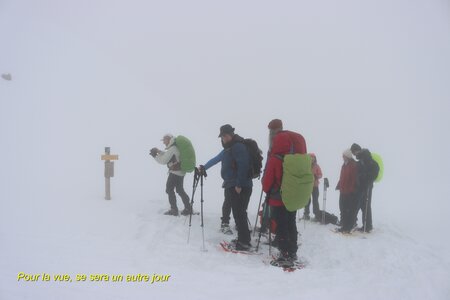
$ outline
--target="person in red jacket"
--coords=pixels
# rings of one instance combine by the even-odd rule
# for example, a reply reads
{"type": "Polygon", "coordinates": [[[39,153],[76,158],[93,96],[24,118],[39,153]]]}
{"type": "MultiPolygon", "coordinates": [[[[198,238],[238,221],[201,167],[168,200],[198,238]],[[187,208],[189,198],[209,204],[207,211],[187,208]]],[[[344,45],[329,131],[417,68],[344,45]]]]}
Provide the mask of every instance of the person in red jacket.
{"type": "MultiPolygon", "coordinates": [[[[320,210],[318,198],[319,198],[319,182],[322,177],[322,172],[320,166],[318,165],[316,155],[313,153],[308,154],[311,156],[312,160],[312,172],[314,176],[314,185],[312,193],[313,210],[316,220],[320,220],[321,216],[321,212],[320,210]]],[[[310,211],[311,197],[308,203],[305,207],[304,210],[304,214],[303,218],[307,220],[310,220],[310,211]]]]}
{"type": "Polygon", "coordinates": [[[272,145],[262,182],[264,192],[267,193],[268,203],[272,210],[271,215],[276,220],[277,226],[276,233],[278,241],[278,246],[280,253],[277,259],[277,263],[284,266],[292,265],[297,259],[297,239],[296,212],[289,212],[283,204],[280,190],[283,171],[283,163],[282,159],[283,155],[291,153],[299,153],[306,154],[306,144],[304,138],[299,134],[289,131],[279,131],[273,138],[272,145]]]}
{"type": "Polygon", "coordinates": [[[343,156],[344,163],[341,169],[340,178],[335,190],[340,190],[339,205],[341,213],[341,228],[338,229],[339,232],[346,233],[350,233],[355,223],[356,219],[355,220],[356,215],[355,212],[358,206],[358,201],[356,193],[357,189],[357,166],[356,162],[353,158],[352,153],[350,149],[344,151],[343,156]]]}
{"type": "MultiPolygon", "coordinates": [[[[306,143],[304,138],[301,134],[291,131],[283,130],[283,124],[282,120],[278,119],[274,119],[269,122],[268,126],[269,132],[269,149],[267,154],[266,169],[269,158],[272,156],[272,152],[273,144],[275,139],[281,132],[281,134],[277,139],[281,138],[283,140],[288,142],[283,145],[286,147],[286,154],[291,152],[291,148],[293,153],[301,153],[303,154],[307,152],[306,147],[306,143]]],[[[269,214],[269,209],[265,209],[266,201],[263,205],[263,208],[261,212],[262,217],[260,230],[264,232],[268,229],[269,219],[271,220],[270,224],[270,228],[276,228],[276,222],[271,222],[273,221],[269,214]]],[[[278,246],[278,240],[276,236],[275,239],[272,241],[274,245],[278,246]]]]}

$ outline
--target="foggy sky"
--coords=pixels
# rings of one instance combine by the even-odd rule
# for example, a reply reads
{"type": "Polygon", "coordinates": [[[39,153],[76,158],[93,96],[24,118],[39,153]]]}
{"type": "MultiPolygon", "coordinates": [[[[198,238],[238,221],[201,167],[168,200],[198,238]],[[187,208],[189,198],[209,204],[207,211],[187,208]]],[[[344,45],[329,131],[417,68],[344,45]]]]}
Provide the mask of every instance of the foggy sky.
{"type": "MultiPolygon", "coordinates": [[[[16,201],[26,206],[31,196],[41,195],[47,200],[64,191],[101,188],[101,171],[97,174],[99,156],[106,145],[121,155],[120,166],[123,185],[137,193],[163,193],[163,171],[148,158],[148,148],[160,146],[161,135],[167,132],[189,136],[196,146],[199,163],[205,162],[219,151],[218,127],[230,122],[240,135],[256,139],[263,150],[267,150],[267,123],[274,118],[282,118],[285,128],[303,133],[307,141],[308,150],[317,154],[319,163],[333,186],[338,178],[342,151],[357,142],[382,156],[385,164],[385,179],[374,189],[374,221],[382,216],[404,226],[437,244],[439,236],[449,224],[450,144],[448,140],[450,93],[450,7],[449,1],[399,1],[180,1],[4,1],[0,2],[0,73],[12,73],[13,81],[0,80],[0,119],[1,153],[4,160],[0,173],[2,202],[16,201]]],[[[221,196],[218,170],[213,170],[208,182],[211,194],[221,196]]],[[[336,208],[337,193],[331,192],[330,199],[336,208]]],[[[11,210],[19,207],[9,203],[11,210]]]]}

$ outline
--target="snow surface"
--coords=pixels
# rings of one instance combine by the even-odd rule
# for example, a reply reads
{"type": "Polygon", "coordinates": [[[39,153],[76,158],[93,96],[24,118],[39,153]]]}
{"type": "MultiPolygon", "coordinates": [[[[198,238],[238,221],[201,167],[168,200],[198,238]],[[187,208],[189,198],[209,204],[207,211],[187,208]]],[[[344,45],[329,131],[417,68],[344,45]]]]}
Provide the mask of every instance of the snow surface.
{"type": "MultiPolygon", "coordinates": [[[[0,299],[142,299],[146,298],[227,299],[234,297],[256,299],[284,298],[289,299],[450,299],[450,243],[447,232],[450,225],[450,165],[448,133],[450,126],[450,9],[448,1],[382,0],[371,3],[353,0],[339,1],[285,1],[275,4],[268,1],[110,1],[0,0],[0,74],[11,73],[12,81],[0,80],[0,206],[0,299]],[[341,153],[355,141],[384,157],[385,179],[375,186],[373,200],[374,232],[365,238],[340,236],[315,223],[298,223],[301,245],[298,253],[310,263],[306,269],[288,274],[262,263],[263,257],[235,255],[218,250],[218,242],[227,237],[218,232],[223,194],[218,166],[210,170],[204,189],[206,253],[201,251],[201,230],[198,216],[194,216],[189,245],[187,219],[161,215],[168,207],[165,190],[166,168],[155,163],[148,153],[166,132],[187,135],[195,145],[199,163],[204,163],[222,149],[217,137],[219,126],[230,122],[242,136],[255,138],[265,152],[267,148],[267,123],[274,118],[282,118],[287,129],[301,132],[306,138],[309,151],[316,152],[320,166],[334,188],[342,162],[341,153]],[[167,283],[67,282],[18,282],[17,273],[75,274],[171,274],[167,283]],[[119,156],[112,184],[112,201],[104,200],[103,162],[99,159],[106,145],[119,156]]],[[[256,181],[248,213],[253,224],[262,187],[256,181]]],[[[327,210],[338,214],[338,193],[331,188],[328,193],[327,210]]],[[[191,194],[192,174],[185,177],[185,189],[191,194]]],[[[194,208],[201,209],[198,192],[194,208]]]]}
{"type": "Polygon", "coordinates": [[[330,232],[332,225],[324,226],[310,222],[298,224],[301,246],[298,254],[309,263],[308,268],[292,273],[284,273],[281,269],[265,265],[262,260],[268,255],[268,246],[261,245],[264,256],[251,256],[226,253],[217,246],[221,240],[231,238],[218,232],[219,220],[218,205],[211,203],[214,199],[205,199],[205,240],[207,252],[202,252],[201,232],[199,216],[193,216],[190,244],[187,244],[188,218],[163,216],[162,212],[166,206],[163,197],[147,199],[137,197],[133,200],[119,193],[112,201],[84,197],[78,198],[68,197],[64,206],[40,204],[38,210],[14,217],[15,220],[26,220],[27,226],[17,225],[16,230],[2,231],[2,252],[7,255],[7,259],[2,258],[2,299],[135,299],[143,299],[151,296],[193,299],[224,299],[246,295],[255,299],[268,299],[278,296],[290,299],[317,297],[321,299],[331,295],[337,299],[448,299],[449,262],[445,262],[429,248],[419,243],[394,227],[384,223],[377,223],[376,230],[364,239],[359,235],[348,237],[330,232]],[[116,282],[99,282],[65,283],[53,282],[23,283],[15,280],[18,271],[55,274],[68,273],[74,278],[77,273],[88,274],[171,274],[169,282],[161,284],[116,282]]]}

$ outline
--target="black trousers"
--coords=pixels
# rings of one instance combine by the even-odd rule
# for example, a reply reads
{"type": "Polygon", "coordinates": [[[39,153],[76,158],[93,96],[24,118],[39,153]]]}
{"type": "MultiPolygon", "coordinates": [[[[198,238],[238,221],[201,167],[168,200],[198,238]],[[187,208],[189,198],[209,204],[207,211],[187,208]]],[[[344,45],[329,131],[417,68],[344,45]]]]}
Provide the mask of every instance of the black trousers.
{"type": "MultiPolygon", "coordinates": [[[[319,189],[318,187],[314,187],[312,193],[313,211],[314,215],[317,217],[319,217],[320,213],[320,208],[318,200],[319,196],[319,189]]],[[[304,209],[304,213],[305,215],[309,215],[310,213],[310,211],[311,197],[308,203],[305,207],[304,209]]]]}
{"type": "Polygon", "coordinates": [[[222,214],[221,221],[222,219],[222,224],[229,224],[230,218],[231,213],[232,209],[231,197],[227,197],[226,192],[227,194],[227,189],[224,190],[225,195],[224,200],[222,207],[222,214]]]}
{"type": "Polygon", "coordinates": [[[247,244],[251,241],[249,228],[247,221],[248,220],[247,213],[247,209],[248,205],[252,192],[252,187],[243,187],[241,193],[239,194],[236,192],[235,187],[225,188],[225,201],[230,201],[232,209],[234,219],[236,223],[238,234],[238,241],[242,243],[247,244]]]}
{"type": "Polygon", "coordinates": [[[166,192],[168,195],[169,201],[171,208],[171,209],[178,210],[175,192],[181,197],[183,203],[185,208],[189,208],[190,206],[190,201],[189,197],[185,191],[183,185],[184,180],[184,176],[179,176],[172,173],[169,173],[169,174],[166,185],[166,192]]]}
{"type": "Polygon", "coordinates": [[[341,193],[339,199],[339,204],[341,216],[341,225],[343,230],[346,231],[351,231],[356,221],[356,213],[358,209],[358,199],[356,194],[354,193],[345,195],[341,193]]]}
{"type": "Polygon", "coordinates": [[[373,184],[365,189],[362,190],[359,196],[359,209],[360,209],[362,213],[362,217],[363,227],[366,226],[365,230],[373,230],[372,217],[371,204],[372,196],[373,184]]]}
{"type": "Polygon", "coordinates": [[[280,251],[288,254],[296,254],[298,248],[297,243],[297,239],[298,235],[296,223],[296,212],[288,212],[285,206],[273,207],[272,205],[271,209],[273,218],[275,218],[277,225],[276,236],[278,240],[278,247],[280,251]]]}

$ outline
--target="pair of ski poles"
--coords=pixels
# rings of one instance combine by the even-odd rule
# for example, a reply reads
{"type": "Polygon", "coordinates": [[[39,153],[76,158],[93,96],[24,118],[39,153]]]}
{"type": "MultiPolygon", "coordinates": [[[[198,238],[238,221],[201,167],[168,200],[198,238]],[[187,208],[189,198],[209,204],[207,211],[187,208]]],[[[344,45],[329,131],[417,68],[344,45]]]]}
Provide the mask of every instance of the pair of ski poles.
{"type": "Polygon", "coordinates": [[[190,239],[190,233],[192,222],[193,207],[194,201],[195,192],[197,188],[199,182],[200,180],[201,208],[201,225],[200,225],[202,229],[202,251],[206,251],[205,245],[204,232],[203,206],[204,201],[203,196],[203,183],[204,177],[208,176],[207,175],[205,170],[200,170],[196,168],[195,169],[193,183],[193,190],[191,199],[190,208],[189,223],[188,238],[187,242],[189,243],[190,239]]]}
{"type": "MultiPolygon", "coordinates": [[[[271,225],[272,221],[271,216],[270,207],[268,203],[268,195],[266,195],[266,198],[264,203],[264,207],[262,213],[262,218],[261,225],[258,236],[257,243],[255,250],[257,252],[258,252],[263,229],[267,221],[267,214],[269,217],[269,222],[268,226],[269,234],[269,255],[271,255],[272,240],[271,231],[271,225]]],[[[257,211],[254,228],[253,229],[253,236],[255,235],[258,217],[259,212],[261,205],[262,202],[263,190],[261,190],[261,193],[257,211]]]]}
{"type": "MultiPolygon", "coordinates": [[[[326,208],[327,189],[329,188],[329,182],[328,178],[324,178],[324,187],[323,202],[322,223],[323,224],[325,224],[326,208]]],[[[259,211],[261,206],[262,198],[263,194],[263,190],[261,190],[260,198],[257,211],[253,233],[253,237],[255,235],[259,211]]],[[[262,215],[262,222],[261,227],[263,227],[263,224],[266,217],[268,206],[267,196],[266,199],[263,210],[262,215]]],[[[262,235],[262,230],[260,230],[257,243],[256,250],[257,251],[259,247],[261,235],[262,235]]],[[[269,227],[269,246],[271,242],[271,230],[269,227]]],[[[269,212],[269,218],[271,222],[270,215],[270,210],[269,212]]],[[[271,223],[270,221],[269,224],[271,223]]]]}

